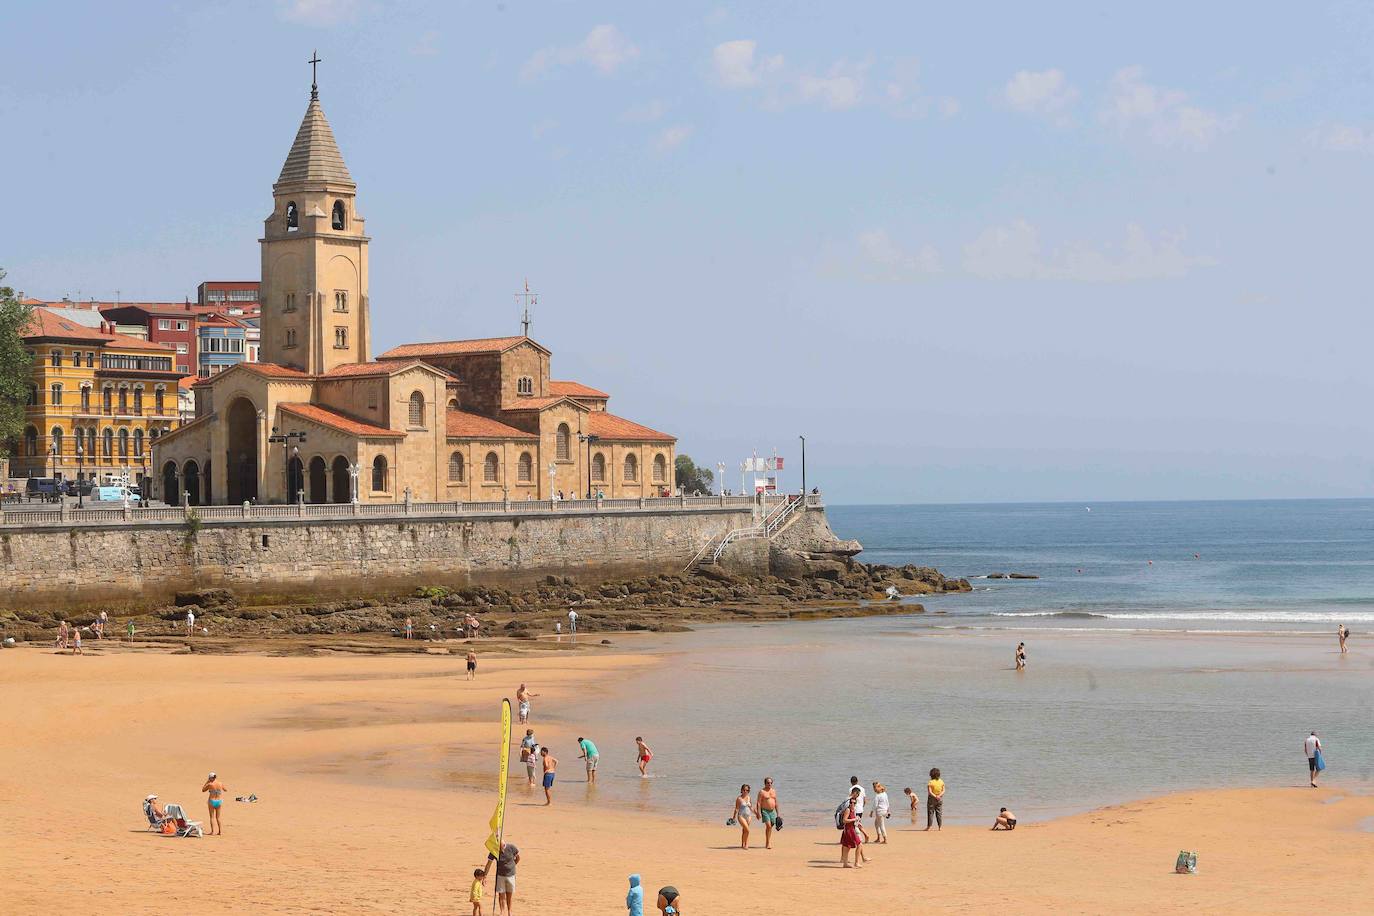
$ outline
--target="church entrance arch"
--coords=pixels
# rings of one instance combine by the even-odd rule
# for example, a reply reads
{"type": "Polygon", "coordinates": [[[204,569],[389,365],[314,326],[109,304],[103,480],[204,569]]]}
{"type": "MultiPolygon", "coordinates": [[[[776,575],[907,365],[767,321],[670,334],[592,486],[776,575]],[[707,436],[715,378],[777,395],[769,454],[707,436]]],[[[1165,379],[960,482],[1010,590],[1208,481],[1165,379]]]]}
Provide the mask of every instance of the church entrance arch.
{"type": "Polygon", "coordinates": [[[309,467],[309,476],[308,499],[309,503],[328,503],[327,468],[324,458],[317,455],[310,460],[309,467]]]}
{"type": "Polygon", "coordinates": [[[351,488],[349,463],[345,457],[339,455],[333,460],[331,473],[332,479],[332,502],[342,504],[351,503],[351,488]]]}
{"type": "Polygon", "coordinates": [[[305,488],[304,477],[304,465],[298,456],[293,456],[290,460],[288,466],[288,476],[287,485],[289,501],[295,503],[300,497],[305,488]]]}
{"type": "Polygon", "coordinates": [[[258,431],[257,408],[247,397],[239,397],[231,403],[226,415],[227,446],[226,451],[227,487],[227,500],[230,505],[258,499],[258,431]]]}
{"type": "Polygon", "coordinates": [[[187,495],[188,506],[197,506],[201,504],[200,483],[200,471],[196,461],[192,460],[185,463],[183,471],[183,488],[187,495]]]}
{"type": "Polygon", "coordinates": [[[161,495],[164,502],[170,506],[180,505],[180,491],[178,483],[178,468],[174,461],[167,461],[163,468],[161,486],[161,495]]]}

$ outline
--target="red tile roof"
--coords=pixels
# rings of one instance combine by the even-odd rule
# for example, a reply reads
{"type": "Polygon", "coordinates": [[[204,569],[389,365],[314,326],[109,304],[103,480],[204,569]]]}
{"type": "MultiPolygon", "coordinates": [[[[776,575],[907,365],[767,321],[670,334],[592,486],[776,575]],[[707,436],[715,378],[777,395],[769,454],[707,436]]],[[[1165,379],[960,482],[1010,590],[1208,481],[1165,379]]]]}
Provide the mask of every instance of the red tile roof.
{"type": "Polygon", "coordinates": [[[47,338],[96,343],[119,349],[140,349],[153,350],[164,353],[174,353],[174,346],[154,343],[122,334],[104,332],[75,323],[43,307],[38,307],[33,310],[29,323],[22,336],[26,338],[47,338]]]}
{"type": "Polygon", "coordinates": [[[343,364],[336,366],[324,373],[323,378],[361,377],[389,375],[405,367],[395,362],[388,363],[369,362],[371,363],[343,364]]]}
{"type": "Polygon", "coordinates": [[[575,381],[562,381],[550,380],[548,384],[550,393],[557,396],[580,397],[598,399],[607,399],[611,396],[607,393],[575,381]]]}
{"type": "Polygon", "coordinates": [[[500,439],[512,438],[533,440],[538,438],[536,434],[523,431],[494,419],[473,413],[449,410],[446,414],[447,436],[451,438],[500,439]]]}
{"type": "Polygon", "coordinates": [[[593,412],[588,415],[588,425],[590,433],[602,439],[636,441],[676,442],[675,437],[646,427],[624,418],[604,412],[593,412]]]}
{"type": "Polygon", "coordinates": [[[530,338],[520,336],[504,337],[437,342],[402,344],[380,355],[378,359],[421,358],[428,356],[439,356],[484,353],[500,353],[526,342],[545,352],[550,352],[530,338]]]}
{"type": "Polygon", "coordinates": [[[200,380],[197,376],[191,375],[187,375],[178,379],[178,387],[188,389],[194,387],[200,380]]]}
{"type": "Polygon", "coordinates": [[[511,411],[540,411],[563,402],[567,401],[577,408],[587,410],[586,406],[563,395],[539,398],[527,397],[522,397],[512,406],[505,409],[511,411]]]}
{"type": "Polygon", "coordinates": [[[260,362],[256,363],[241,362],[235,365],[268,377],[279,378],[311,379],[313,376],[300,370],[276,364],[260,362]]]}
{"type": "Polygon", "coordinates": [[[279,403],[278,407],[284,411],[299,416],[317,423],[355,436],[374,438],[384,437],[389,438],[405,438],[405,433],[361,421],[318,405],[303,403],[279,403]]]}

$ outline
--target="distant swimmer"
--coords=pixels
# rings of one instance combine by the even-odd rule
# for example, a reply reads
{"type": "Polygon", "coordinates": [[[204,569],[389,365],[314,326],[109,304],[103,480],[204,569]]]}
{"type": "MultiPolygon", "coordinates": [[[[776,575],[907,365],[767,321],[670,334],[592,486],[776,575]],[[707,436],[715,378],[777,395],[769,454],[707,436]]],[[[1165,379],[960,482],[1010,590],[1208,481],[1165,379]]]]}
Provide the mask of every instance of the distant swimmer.
{"type": "Polygon", "coordinates": [[[1194,553],[1194,558],[1196,559],[1200,559],[1200,554],[1198,553],[1194,553]]]}
{"type": "Polygon", "coordinates": [[[1147,560],[1147,565],[1151,566],[1153,565],[1153,561],[1151,560],[1147,560]]]}

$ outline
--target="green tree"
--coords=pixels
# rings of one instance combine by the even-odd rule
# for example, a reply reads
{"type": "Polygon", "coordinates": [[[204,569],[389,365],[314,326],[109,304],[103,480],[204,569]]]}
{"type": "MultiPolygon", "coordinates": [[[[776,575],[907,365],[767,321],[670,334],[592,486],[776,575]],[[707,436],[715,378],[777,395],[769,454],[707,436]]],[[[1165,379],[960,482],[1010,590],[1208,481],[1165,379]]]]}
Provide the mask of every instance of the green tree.
{"type": "Polygon", "coordinates": [[[675,462],[676,483],[683,493],[690,495],[697,492],[708,494],[712,492],[714,474],[709,469],[695,465],[690,456],[683,454],[677,454],[675,462]]]}
{"type": "MultiPolygon", "coordinates": [[[[32,307],[22,303],[13,289],[7,286],[0,286],[0,458],[9,455],[23,428],[29,386],[31,382],[31,361],[22,339],[32,315],[32,307]]],[[[0,268],[0,283],[7,274],[0,268]]]]}

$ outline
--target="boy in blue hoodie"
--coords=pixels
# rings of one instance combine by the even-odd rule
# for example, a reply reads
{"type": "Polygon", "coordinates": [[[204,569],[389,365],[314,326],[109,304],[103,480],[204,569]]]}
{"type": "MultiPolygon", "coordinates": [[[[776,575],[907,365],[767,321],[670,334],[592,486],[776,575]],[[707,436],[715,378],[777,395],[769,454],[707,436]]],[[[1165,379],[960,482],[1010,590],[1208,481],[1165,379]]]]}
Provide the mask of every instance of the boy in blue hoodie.
{"type": "Polygon", "coordinates": [[[626,901],[629,916],[643,916],[643,891],[640,880],[640,875],[633,874],[629,876],[630,889],[627,894],[626,901]]]}

